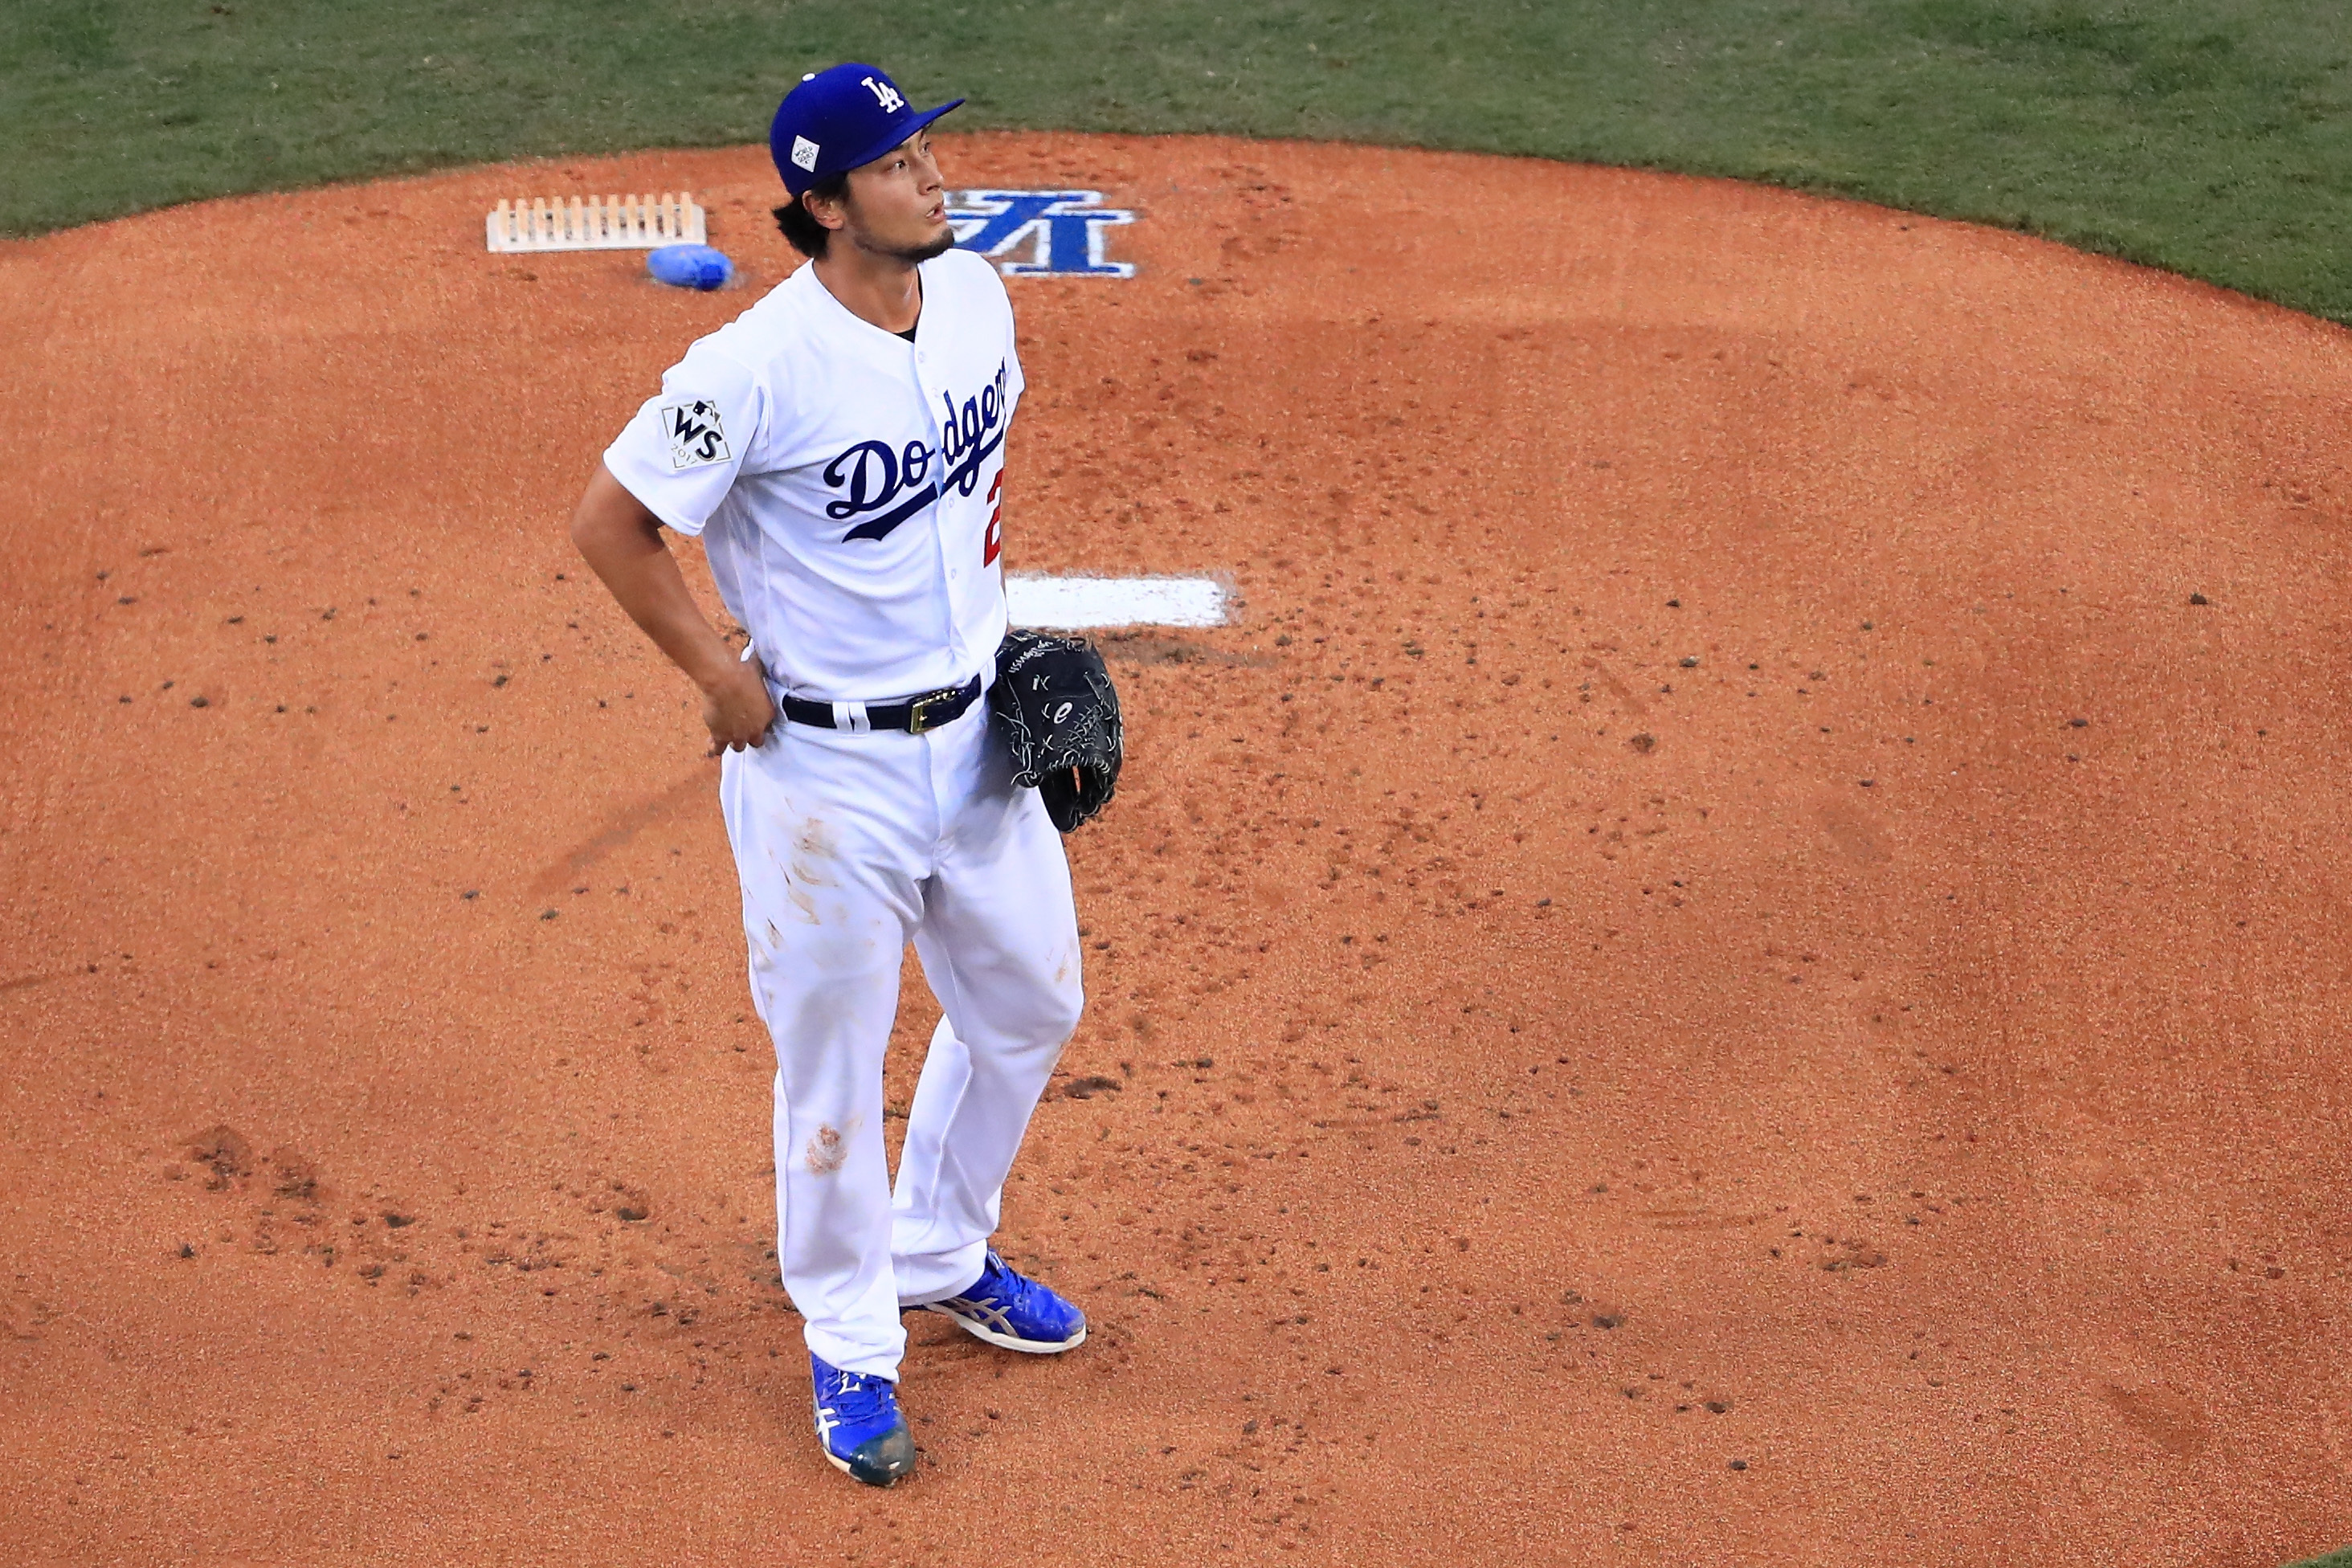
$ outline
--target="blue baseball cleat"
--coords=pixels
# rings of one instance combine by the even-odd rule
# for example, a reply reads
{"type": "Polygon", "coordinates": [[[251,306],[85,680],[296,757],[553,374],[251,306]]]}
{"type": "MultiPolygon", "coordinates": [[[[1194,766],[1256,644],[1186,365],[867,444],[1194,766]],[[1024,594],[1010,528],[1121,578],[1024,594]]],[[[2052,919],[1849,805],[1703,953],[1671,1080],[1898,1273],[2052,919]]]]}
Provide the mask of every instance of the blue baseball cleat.
{"type": "Polygon", "coordinates": [[[894,1383],[886,1379],[844,1372],[812,1353],[815,1427],[828,1461],[855,1479],[872,1486],[887,1486],[911,1472],[917,1459],[910,1430],[897,1405],[894,1383]]]}
{"type": "Polygon", "coordinates": [[[998,1347],[1030,1353],[1054,1353],[1076,1347],[1087,1338],[1084,1313],[1048,1287],[1026,1278],[1012,1268],[991,1247],[979,1279],[960,1295],[926,1305],[926,1310],[950,1316],[975,1337],[998,1347]]]}

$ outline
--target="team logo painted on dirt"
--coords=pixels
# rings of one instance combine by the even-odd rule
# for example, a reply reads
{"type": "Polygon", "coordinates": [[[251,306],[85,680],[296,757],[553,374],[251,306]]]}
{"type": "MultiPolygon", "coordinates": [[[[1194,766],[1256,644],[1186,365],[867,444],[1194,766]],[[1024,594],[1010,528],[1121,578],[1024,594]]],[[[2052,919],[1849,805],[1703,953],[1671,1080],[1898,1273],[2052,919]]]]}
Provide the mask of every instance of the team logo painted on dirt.
{"type": "Polygon", "coordinates": [[[672,467],[676,470],[726,461],[730,455],[717,406],[707,400],[698,399],[688,403],[664,405],[658,410],[672,467]]]}
{"type": "Polygon", "coordinates": [[[956,231],[958,246],[997,260],[1000,271],[1008,276],[1087,276],[1125,279],[1134,276],[1134,264],[1105,259],[1106,229],[1137,221],[1132,210],[1103,207],[1099,192],[1082,190],[978,190],[964,191],[951,204],[946,215],[956,231]],[[1024,247],[1031,247],[1028,260],[1017,258],[1024,247]]]}

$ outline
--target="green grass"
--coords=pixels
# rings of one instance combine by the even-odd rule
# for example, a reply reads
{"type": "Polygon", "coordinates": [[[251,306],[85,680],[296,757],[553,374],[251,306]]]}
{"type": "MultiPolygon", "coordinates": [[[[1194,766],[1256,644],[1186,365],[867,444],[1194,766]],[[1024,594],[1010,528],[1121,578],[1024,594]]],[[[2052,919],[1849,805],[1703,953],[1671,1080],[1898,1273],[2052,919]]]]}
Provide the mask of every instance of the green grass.
{"type": "Polygon", "coordinates": [[[758,141],[779,87],[804,68],[844,57],[879,60],[917,95],[971,94],[960,124],[1318,137],[1541,155],[1748,177],[2011,226],[2193,275],[2352,323],[2352,41],[2337,6],[2304,0],[2179,0],[2104,9],[2020,0],[1738,0],[1304,4],[1295,0],[1052,0],[937,5],[898,0],[13,0],[0,14],[0,142],[15,150],[0,200],[0,232],[30,233],[198,197],[527,154],[758,141]]]}
{"type": "Polygon", "coordinates": [[[803,69],[845,57],[879,60],[917,95],[970,94],[959,124],[1303,136],[1543,155],[1748,177],[2007,226],[2187,273],[2352,323],[2352,44],[2339,7],[2306,0],[2174,0],[2102,9],[2025,0],[1733,0],[1307,4],[1287,0],[1037,0],[927,5],[902,0],[10,0],[0,11],[0,144],[13,149],[0,199],[0,231],[20,235],[204,196],[529,154],[759,141],[778,89],[803,69]]]}
{"type": "Polygon", "coordinates": [[[2287,1568],[2352,1568],[2352,1547],[2347,1547],[2336,1552],[2295,1564],[2290,1564],[2287,1568]]]}

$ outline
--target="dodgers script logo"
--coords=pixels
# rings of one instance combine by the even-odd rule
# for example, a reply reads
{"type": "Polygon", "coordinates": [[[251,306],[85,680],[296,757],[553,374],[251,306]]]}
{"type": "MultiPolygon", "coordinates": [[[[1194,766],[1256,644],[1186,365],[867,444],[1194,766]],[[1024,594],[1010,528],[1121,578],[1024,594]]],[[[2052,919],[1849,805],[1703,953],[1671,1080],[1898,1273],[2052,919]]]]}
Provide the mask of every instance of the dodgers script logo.
{"type": "Polygon", "coordinates": [[[1106,229],[1136,221],[1133,211],[1101,207],[1101,194],[1093,191],[974,190],[961,192],[947,211],[960,247],[996,259],[1034,242],[1032,260],[999,259],[999,269],[1007,276],[1091,276],[1126,279],[1134,276],[1134,264],[1107,261],[1103,256],[1106,229]]]}
{"type": "Polygon", "coordinates": [[[898,526],[952,489],[968,498],[978,485],[981,465],[1003,444],[1008,372],[1003,361],[992,381],[958,405],[950,394],[941,394],[940,446],[937,450],[919,440],[908,442],[901,450],[879,440],[860,441],[840,453],[819,470],[825,485],[841,494],[824,505],[827,516],[838,521],[879,512],[847,531],[843,541],[886,538],[898,526]]]}

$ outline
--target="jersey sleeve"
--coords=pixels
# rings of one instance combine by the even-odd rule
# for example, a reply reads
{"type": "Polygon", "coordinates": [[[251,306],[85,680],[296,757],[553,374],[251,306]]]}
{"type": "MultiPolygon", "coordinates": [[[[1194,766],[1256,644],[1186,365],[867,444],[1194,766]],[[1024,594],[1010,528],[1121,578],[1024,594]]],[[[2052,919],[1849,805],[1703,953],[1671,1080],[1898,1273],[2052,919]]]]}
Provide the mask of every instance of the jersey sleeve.
{"type": "Polygon", "coordinates": [[[704,343],[697,343],[681,362],[664,374],[662,391],[642,406],[604,454],[604,464],[614,478],[665,524],[683,534],[698,535],[766,434],[771,403],[766,390],[748,368],[704,343]]]}

